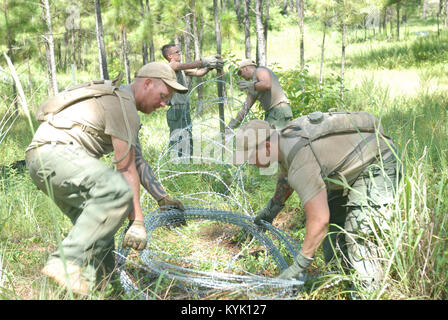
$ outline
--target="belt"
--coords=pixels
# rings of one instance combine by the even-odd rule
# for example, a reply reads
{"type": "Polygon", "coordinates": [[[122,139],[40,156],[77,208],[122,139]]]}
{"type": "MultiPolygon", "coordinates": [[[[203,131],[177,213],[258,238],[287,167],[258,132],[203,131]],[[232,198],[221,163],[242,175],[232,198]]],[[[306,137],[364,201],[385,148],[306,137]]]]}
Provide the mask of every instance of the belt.
{"type": "Polygon", "coordinates": [[[187,108],[187,104],[177,104],[175,105],[171,105],[170,108],[175,109],[185,109],[187,108]]]}
{"type": "Polygon", "coordinates": [[[25,159],[28,164],[29,160],[37,155],[38,151],[44,149],[48,147],[52,147],[58,145],[73,145],[73,143],[63,143],[55,141],[50,141],[34,147],[25,152],[25,159]]]}

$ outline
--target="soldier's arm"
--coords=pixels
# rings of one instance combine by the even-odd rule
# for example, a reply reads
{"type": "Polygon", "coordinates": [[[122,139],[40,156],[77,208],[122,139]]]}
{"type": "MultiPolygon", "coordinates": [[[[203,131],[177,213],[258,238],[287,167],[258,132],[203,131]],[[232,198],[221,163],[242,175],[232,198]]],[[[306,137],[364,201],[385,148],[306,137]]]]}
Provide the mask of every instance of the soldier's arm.
{"type": "Polygon", "coordinates": [[[188,76],[202,77],[203,76],[207,74],[212,69],[206,68],[200,68],[196,69],[189,69],[185,70],[185,74],[188,76]]]}
{"type": "Polygon", "coordinates": [[[272,198],[275,203],[280,204],[284,204],[294,191],[294,189],[290,187],[290,186],[287,181],[287,172],[281,171],[278,178],[275,192],[273,197],[272,198]]]}
{"type": "Polygon", "coordinates": [[[320,244],[327,234],[330,216],[330,212],[327,200],[327,189],[322,189],[319,193],[304,204],[304,208],[306,216],[305,233],[305,238],[301,250],[304,256],[309,257],[313,257],[320,244]]]}
{"type": "Polygon", "coordinates": [[[243,120],[253,105],[255,101],[255,99],[251,96],[253,95],[248,94],[245,102],[241,110],[240,110],[235,118],[236,123],[239,125],[243,120]]]}
{"type": "Polygon", "coordinates": [[[271,89],[272,85],[271,77],[269,71],[265,70],[267,69],[258,68],[256,71],[256,77],[258,81],[254,84],[254,87],[256,91],[267,91],[271,89]]]}
{"type": "MultiPolygon", "coordinates": [[[[136,148],[132,147],[124,159],[116,164],[117,171],[121,173],[130,186],[133,192],[133,211],[129,213],[128,219],[132,221],[132,220],[136,220],[143,221],[143,215],[140,203],[140,188],[139,177],[137,173],[135,162],[135,149],[136,148]]],[[[122,140],[113,136],[112,137],[112,143],[114,150],[114,155],[115,159],[121,159],[127,150],[128,142],[122,140]]]]}
{"type": "Polygon", "coordinates": [[[137,170],[141,185],[147,190],[156,201],[160,200],[168,195],[158,180],[156,179],[152,170],[148,163],[147,163],[143,157],[141,149],[140,141],[138,139],[135,149],[135,160],[136,170],[137,170]]]}
{"type": "Polygon", "coordinates": [[[176,62],[172,62],[169,64],[171,68],[175,71],[188,70],[200,68],[202,67],[202,62],[201,60],[197,60],[195,61],[186,63],[176,62]]]}

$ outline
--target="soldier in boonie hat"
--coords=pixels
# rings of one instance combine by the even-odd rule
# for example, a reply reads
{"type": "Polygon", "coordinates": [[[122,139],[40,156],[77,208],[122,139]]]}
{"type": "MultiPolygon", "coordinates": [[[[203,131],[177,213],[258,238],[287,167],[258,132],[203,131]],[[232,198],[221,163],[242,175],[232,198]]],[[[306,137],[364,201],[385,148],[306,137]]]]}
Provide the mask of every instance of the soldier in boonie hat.
{"type": "Polygon", "coordinates": [[[247,91],[247,95],[246,100],[236,117],[229,121],[227,133],[229,134],[240,125],[255,102],[259,101],[262,108],[265,112],[264,119],[271,125],[278,129],[283,128],[293,115],[290,107],[288,98],[283,90],[277,77],[271,69],[263,66],[258,66],[253,60],[245,59],[239,63],[237,74],[244,79],[237,82],[239,89],[243,91],[247,91]]]}
{"type": "Polygon", "coordinates": [[[306,220],[306,233],[301,248],[291,265],[280,274],[279,279],[304,279],[308,268],[313,261],[317,248],[322,244],[325,262],[329,262],[334,258],[341,259],[342,266],[347,270],[354,269],[360,281],[355,284],[360,293],[372,294],[378,287],[383,279],[384,275],[377,243],[378,231],[390,228],[388,221],[392,213],[390,206],[394,201],[395,193],[400,177],[400,166],[396,157],[397,152],[391,139],[386,136],[377,118],[365,112],[329,113],[316,112],[290,121],[282,130],[272,129],[268,122],[260,120],[253,120],[243,125],[236,135],[236,150],[232,163],[239,165],[246,161],[259,168],[264,168],[274,162],[279,162],[280,171],[274,195],[253,220],[257,224],[271,223],[285,206],[285,202],[294,191],[298,194],[304,209],[306,220]]]}
{"type": "Polygon", "coordinates": [[[42,270],[43,274],[76,293],[87,294],[99,283],[107,283],[115,268],[114,245],[114,236],[125,220],[129,221],[121,246],[141,251],[145,248],[147,235],[139,196],[141,184],[159,204],[162,211],[171,208],[185,210],[180,201],[169,196],[155,177],[150,167],[143,157],[138,135],[140,127],[139,111],[148,114],[164,106],[174,92],[186,92],[187,88],[177,82],[173,71],[166,63],[152,62],[139,69],[134,80],[130,85],[121,85],[121,76],[114,80],[95,80],[66,90],[42,103],[36,115],[38,121],[42,122],[26,150],[26,163],[31,177],[37,188],[49,195],[73,224],[73,228],[62,242],[61,247],[51,254],[42,270]],[[115,170],[100,160],[101,156],[114,152],[115,170]]]}
{"type": "Polygon", "coordinates": [[[173,70],[168,64],[160,62],[152,62],[145,65],[139,69],[135,75],[135,78],[151,78],[160,79],[176,91],[180,93],[184,93],[188,92],[188,88],[177,82],[176,74],[173,70]]]}
{"type": "Polygon", "coordinates": [[[247,66],[257,66],[257,65],[254,61],[250,59],[248,59],[241,61],[238,65],[238,69],[237,73],[240,77],[241,75],[241,69],[247,66]]]}

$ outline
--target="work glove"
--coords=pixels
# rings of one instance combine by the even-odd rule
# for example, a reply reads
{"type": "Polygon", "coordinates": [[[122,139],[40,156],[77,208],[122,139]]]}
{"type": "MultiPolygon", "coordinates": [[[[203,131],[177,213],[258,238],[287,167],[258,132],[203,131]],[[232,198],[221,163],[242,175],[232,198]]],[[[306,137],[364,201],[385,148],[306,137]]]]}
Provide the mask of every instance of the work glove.
{"type": "Polygon", "coordinates": [[[209,68],[211,69],[220,68],[218,67],[222,68],[224,63],[220,56],[221,55],[216,54],[209,57],[201,58],[202,66],[204,68],[209,68]]]}
{"type": "Polygon", "coordinates": [[[286,280],[295,279],[299,279],[300,276],[306,269],[314,260],[313,258],[309,258],[304,256],[300,251],[296,257],[294,259],[294,263],[281,273],[278,278],[281,279],[286,280]]]}
{"type": "Polygon", "coordinates": [[[122,246],[124,248],[129,247],[141,251],[146,247],[147,241],[147,235],[145,227],[143,221],[135,220],[130,221],[125,234],[122,246]]]}
{"type": "MultiPolygon", "coordinates": [[[[168,195],[157,202],[159,206],[161,211],[164,211],[172,209],[178,209],[182,211],[186,210],[185,209],[183,204],[178,200],[173,198],[168,195]]],[[[168,221],[170,226],[175,227],[186,225],[186,222],[184,217],[172,217],[174,218],[169,218],[168,221]]]]}
{"type": "Polygon", "coordinates": [[[255,88],[254,86],[256,82],[254,81],[240,80],[236,82],[240,90],[255,90],[255,88]]]}
{"type": "Polygon", "coordinates": [[[167,196],[163,198],[158,201],[158,204],[162,212],[163,211],[164,211],[172,209],[178,209],[182,211],[184,211],[184,205],[178,200],[173,198],[168,195],[167,196]]]}
{"type": "Polygon", "coordinates": [[[284,207],[284,203],[283,205],[276,204],[273,200],[274,199],[270,199],[264,209],[261,210],[254,219],[254,223],[258,225],[261,225],[261,220],[263,220],[269,223],[273,223],[272,222],[279,213],[284,207]]]}

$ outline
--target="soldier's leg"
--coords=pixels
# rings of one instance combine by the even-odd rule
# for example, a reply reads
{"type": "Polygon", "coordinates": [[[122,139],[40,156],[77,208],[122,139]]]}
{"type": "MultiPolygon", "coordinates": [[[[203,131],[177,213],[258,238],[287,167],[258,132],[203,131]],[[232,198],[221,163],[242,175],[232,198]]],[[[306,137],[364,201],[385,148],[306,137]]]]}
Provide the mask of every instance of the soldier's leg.
{"type": "Polygon", "coordinates": [[[347,209],[345,205],[347,201],[347,198],[342,196],[342,191],[338,191],[336,192],[330,192],[328,199],[329,199],[328,203],[330,211],[330,224],[327,236],[325,238],[322,244],[325,262],[328,263],[333,260],[334,257],[337,257],[338,261],[345,270],[347,270],[347,262],[348,257],[346,244],[344,227],[347,215],[347,209]]]}
{"type": "Polygon", "coordinates": [[[377,237],[381,237],[381,232],[386,232],[389,228],[388,222],[390,218],[391,212],[388,206],[393,202],[395,190],[395,186],[397,182],[397,162],[392,158],[380,165],[373,165],[366,169],[357,180],[349,193],[348,212],[345,228],[347,232],[346,237],[348,252],[351,265],[356,271],[362,281],[364,287],[370,289],[375,289],[383,277],[383,272],[381,264],[381,254],[377,245],[377,237]]]}
{"type": "MultiPolygon", "coordinates": [[[[100,161],[89,156],[80,148],[59,145],[42,151],[43,166],[35,162],[31,174],[33,179],[41,190],[47,193],[45,186],[46,179],[52,187],[52,195],[55,202],[70,218],[74,225],[67,237],[63,240],[59,249],[50,256],[49,260],[66,260],[81,266],[89,265],[91,270],[96,270],[99,261],[104,260],[104,256],[110,249],[110,245],[114,236],[132,209],[132,191],[121,174],[108,167],[100,161]]],[[[90,274],[89,279],[93,279],[96,275],[90,274]]]]}

